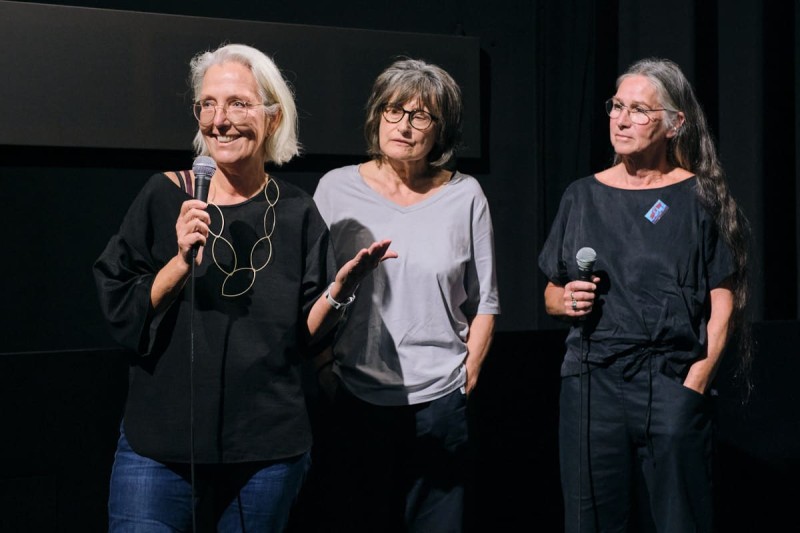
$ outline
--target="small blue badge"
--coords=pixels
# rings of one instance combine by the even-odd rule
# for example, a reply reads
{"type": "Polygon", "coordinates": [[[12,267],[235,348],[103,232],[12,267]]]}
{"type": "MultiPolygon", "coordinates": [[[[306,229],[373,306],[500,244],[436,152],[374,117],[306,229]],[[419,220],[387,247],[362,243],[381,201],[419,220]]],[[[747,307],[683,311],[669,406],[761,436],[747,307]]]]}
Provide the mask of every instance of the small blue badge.
{"type": "Polygon", "coordinates": [[[654,224],[658,222],[669,208],[662,200],[658,200],[650,209],[645,216],[650,222],[654,224]]]}

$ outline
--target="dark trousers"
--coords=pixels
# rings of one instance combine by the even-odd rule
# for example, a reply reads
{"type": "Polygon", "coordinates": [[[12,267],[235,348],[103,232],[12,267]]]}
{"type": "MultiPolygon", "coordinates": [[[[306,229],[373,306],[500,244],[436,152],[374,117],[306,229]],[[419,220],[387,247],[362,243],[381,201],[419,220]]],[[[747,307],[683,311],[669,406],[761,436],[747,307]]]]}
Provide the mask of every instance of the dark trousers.
{"type": "Polygon", "coordinates": [[[711,448],[712,428],[709,398],[683,386],[681,377],[671,375],[665,366],[664,356],[653,355],[630,377],[624,371],[631,362],[627,357],[619,358],[607,368],[594,368],[588,375],[563,377],[561,382],[559,435],[561,476],[565,511],[565,532],[632,532],[687,533],[712,531],[713,507],[711,485],[711,448]]]}
{"type": "Polygon", "coordinates": [[[471,473],[465,395],[457,390],[440,399],[412,406],[378,406],[357,399],[340,385],[333,406],[332,454],[326,454],[327,490],[323,497],[329,500],[325,530],[352,533],[364,532],[375,533],[421,532],[428,533],[458,533],[463,531],[464,495],[467,478],[471,473]]]}

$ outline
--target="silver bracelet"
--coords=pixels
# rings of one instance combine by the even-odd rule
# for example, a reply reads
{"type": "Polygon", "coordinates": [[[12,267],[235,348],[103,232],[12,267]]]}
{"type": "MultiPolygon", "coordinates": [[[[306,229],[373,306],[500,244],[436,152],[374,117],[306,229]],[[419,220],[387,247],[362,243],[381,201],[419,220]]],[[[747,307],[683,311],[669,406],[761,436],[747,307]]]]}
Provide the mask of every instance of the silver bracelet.
{"type": "Polygon", "coordinates": [[[328,303],[336,310],[341,310],[352,304],[355,299],[355,294],[353,294],[349,297],[343,302],[338,302],[331,296],[330,292],[331,288],[335,282],[328,287],[328,288],[325,292],[325,297],[328,303]]]}

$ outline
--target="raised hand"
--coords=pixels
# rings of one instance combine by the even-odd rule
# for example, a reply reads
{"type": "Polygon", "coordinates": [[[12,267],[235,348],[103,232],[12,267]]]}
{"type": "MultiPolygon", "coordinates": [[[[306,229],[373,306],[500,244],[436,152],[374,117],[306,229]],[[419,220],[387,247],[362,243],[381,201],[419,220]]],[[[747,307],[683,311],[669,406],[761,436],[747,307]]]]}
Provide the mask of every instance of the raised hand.
{"type": "Polygon", "coordinates": [[[369,247],[360,249],[354,257],[342,266],[337,273],[335,279],[341,286],[341,292],[349,295],[353,293],[360,282],[382,262],[388,259],[397,258],[398,253],[388,248],[391,244],[391,240],[386,239],[374,242],[369,247]]]}

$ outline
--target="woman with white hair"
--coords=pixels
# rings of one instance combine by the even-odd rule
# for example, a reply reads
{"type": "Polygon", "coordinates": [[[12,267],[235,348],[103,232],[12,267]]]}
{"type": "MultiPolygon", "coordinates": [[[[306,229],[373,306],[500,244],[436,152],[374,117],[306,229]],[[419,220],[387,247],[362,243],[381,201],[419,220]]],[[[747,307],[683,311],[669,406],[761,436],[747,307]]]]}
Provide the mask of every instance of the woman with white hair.
{"type": "Polygon", "coordinates": [[[298,154],[297,121],[292,92],[272,59],[250,46],[231,44],[197,55],[191,62],[194,114],[199,125],[194,143],[202,173],[212,174],[206,199],[193,193],[193,171],[156,173],[147,182],[94,266],[101,306],[116,340],[133,352],[129,391],[111,478],[108,531],[189,531],[196,527],[217,531],[282,531],[309,466],[312,436],[301,385],[301,362],[336,324],[359,283],[381,260],[394,256],[387,241],[368,244],[336,272],[327,227],[309,194],[265,171],[266,164],[279,166],[298,154]]]}

